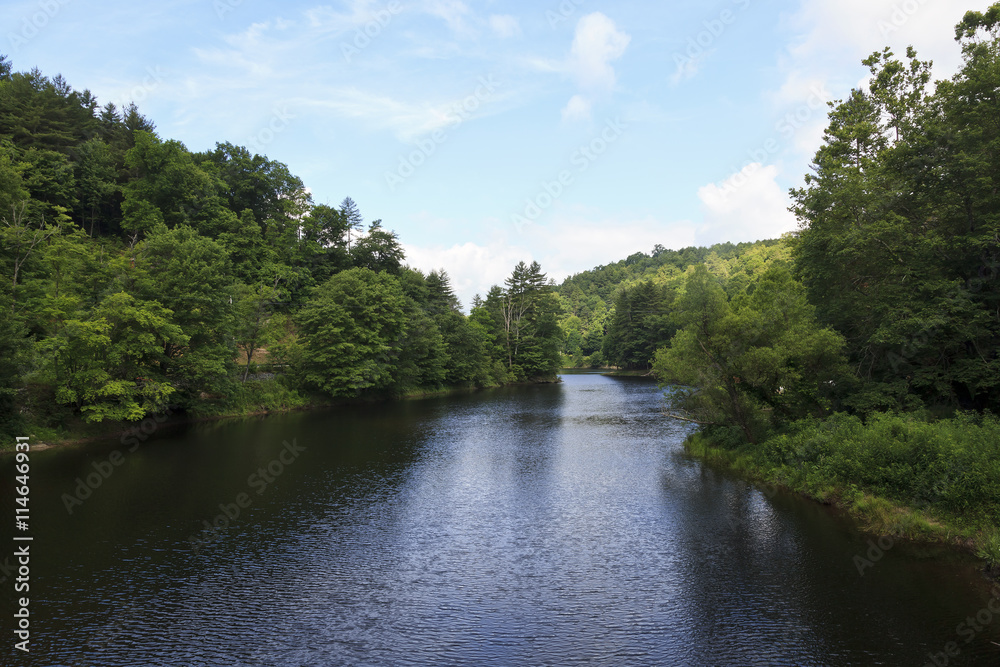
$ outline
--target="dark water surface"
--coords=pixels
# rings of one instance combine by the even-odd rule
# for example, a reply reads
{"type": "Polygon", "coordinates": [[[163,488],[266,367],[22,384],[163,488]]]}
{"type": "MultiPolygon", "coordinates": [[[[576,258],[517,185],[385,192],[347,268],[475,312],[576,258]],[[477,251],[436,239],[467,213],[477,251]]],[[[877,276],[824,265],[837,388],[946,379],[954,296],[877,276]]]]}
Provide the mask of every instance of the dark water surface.
{"type": "MultiPolygon", "coordinates": [[[[2,584],[0,664],[98,666],[197,665],[923,665],[1000,664],[1000,615],[989,611],[990,592],[966,558],[897,544],[859,575],[854,556],[866,556],[870,539],[821,506],[788,495],[774,495],[692,460],[681,451],[686,427],[661,416],[660,392],[649,381],[576,374],[556,386],[521,387],[448,398],[163,429],[132,452],[117,440],[33,453],[32,475],[31,658],[13,652],[11,579],[2,584]],[[125,459],[70,515],[63,498],[118,449],[125,459]],[[215,519],[225,529],[204,531],[215,519]],[[961,653],[943,654],[950,641],[961,653]]],[[[12,462],[0,461],[0,506],[12,517],[12,462]]],[[[12,548],[7,527],[0,534],[0,564],[12,548]]]]}

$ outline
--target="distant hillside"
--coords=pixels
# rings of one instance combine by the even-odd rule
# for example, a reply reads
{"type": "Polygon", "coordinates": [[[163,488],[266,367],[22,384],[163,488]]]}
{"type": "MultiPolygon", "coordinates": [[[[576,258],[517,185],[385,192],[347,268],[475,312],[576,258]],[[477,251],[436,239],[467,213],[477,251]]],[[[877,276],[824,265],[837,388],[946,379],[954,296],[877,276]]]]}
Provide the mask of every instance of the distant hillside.
{"type": "Polygon", "coordinates": [[[729,242],[706,247],[689,247],[679,250],[669,250],[658,244],[650,254],[638,252],[623,260],[576,274],[563,281],[558,290],[563,310],[562,319],[564,364],[581,367],[611,365],[629,368],[648,368],[656,347],[667,344],[674,330],[666,324],[665,312],[647,312],[653,309],[664,309],[661,296],[652,295],[666,283],[677,279],[690,267],[707,263],[718,271],[754,250],[772,248],[784,242],[778,239],[734,244],[729,242]],[[641,343],[626,343],[627,351],[622,347],[621,335],[626,331],[637,333],[643,339],[641,343]],[[657,316],[662,322],[637,322],[640,315],[644,319],[657,316]],[[644,283],[650,283],[636,292],[633,288],[644,283]]]}

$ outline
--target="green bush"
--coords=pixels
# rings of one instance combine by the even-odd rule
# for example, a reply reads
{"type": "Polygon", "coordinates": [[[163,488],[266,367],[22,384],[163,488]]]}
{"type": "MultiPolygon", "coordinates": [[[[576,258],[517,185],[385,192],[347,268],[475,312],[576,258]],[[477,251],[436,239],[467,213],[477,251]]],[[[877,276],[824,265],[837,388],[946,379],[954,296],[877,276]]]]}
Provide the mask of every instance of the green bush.
{"type": "Polygon", "coordinates": [[[963,414],[951,419],[932,421],[920,416],[879,413],[871,416],[866,423],[857,417],[837,413],[823,421],[808,419],[794,422],[784,432],[768,438],[758,449],[759,456],[797,486],[833,484],[843,488],[853,485],[866,492],[916,507],[931,507],[971,519],[994,520],[1000,507],[1000,422],[994,417],[963,414]]]}
{"type": "Polygon", "coordinates": [[[977,556],[987,561],[990,565],[995,566],[1000,565],[1000,530],[994,530],[981,538],[978,543],[977,556]]]}

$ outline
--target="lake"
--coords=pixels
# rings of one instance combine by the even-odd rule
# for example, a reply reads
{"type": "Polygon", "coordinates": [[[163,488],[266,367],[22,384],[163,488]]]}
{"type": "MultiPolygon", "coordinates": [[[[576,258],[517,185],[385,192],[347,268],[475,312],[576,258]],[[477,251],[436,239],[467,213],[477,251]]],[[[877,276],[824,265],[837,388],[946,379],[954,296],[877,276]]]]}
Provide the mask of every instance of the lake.
{"type": "MultiPolygon", "coordinates": [[[[2,664],[95,666],[204,665],[851,665],[1000,664],[1000,613],[990,612],[991,590],[969,558],[945,549],[898,544],[861,534],[835,511],[793,495],[770,492],[690,458],[681,447],[690,426],[664,417],[661,391],[649,380],[573,372],[556,385],[513,387],[454,396],[249,419],[158,428],[143,440],[111,440],[32,453],[31,658],[13,652],[11,580],[4,583],[2,664]]],[[[0,505],[13,508],[13,460],[0,460],[0,505]]]]}

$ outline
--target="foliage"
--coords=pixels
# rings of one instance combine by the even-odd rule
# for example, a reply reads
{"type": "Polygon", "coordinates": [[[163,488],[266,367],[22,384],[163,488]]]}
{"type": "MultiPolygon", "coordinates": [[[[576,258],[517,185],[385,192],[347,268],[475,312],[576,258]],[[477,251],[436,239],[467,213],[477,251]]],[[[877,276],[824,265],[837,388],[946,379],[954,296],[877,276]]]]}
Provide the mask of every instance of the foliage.
{"type": "Polygon", "coordinates": [[[399,344],[407,330],[405,296],[397,279],[385,273],[378,274],[366,268],[355,268],[335,275],[317,289],[313,296],[297,314],[297,323],[301,337],[302,353],[297,365],[307,386],[316,388],[332,396],[353,397],[365,390],[384,390],[392,386],[394,361],[399,357],[399,344]]]}
{"type": "Polygon", "coordinates": [[[553,378],[560,362],[559,343],[562,335],[556,320],[557,297],[537,261],[530,265],[520,262],[505,283],[505,289],[494,286],[483,303],[473,309],[472,318],[485,329],[492,332],[491,356],[506,366],[508,377],[513,381],[547,380],[553,378]]]}
{"type": "Polygon", "coordinates": [[[187,339],[178,326],[170,322],[171,312],[156,302],[144,302],[122,292],[106,296],[86,320],[70,319],[64,321],[57,335],[47,338],[40,347],[40,352],[54,359],[52,369],[57,387],[56,396],[60,403],[76,405],[86,421],[97,422],[105,420],[139,420],[148,413],[164,408],[176,388],[163,376],[161,369],[166,359],[163,352],[165,346],[185,344],[187,339]]]}
{"type": "Polygon", "coordinates": [[[969,12],[956,31],[963,44],[964,68],[950,80],[938,82],[933,93],[927,90],[930,66],[909,49],[906,63],[899,62],[887,48],[864,61],[872,71],[871,90],[856,90],[832,109],[823,147],[816,154],[814,173],[806,176],[806,187],[792,192],[803,227],[795,246],[796,266],[822,321],[833,326],[846,337],[848,357],[866,383],[851,404],[862,411],[923,405],[983,409],[1000,401],[1000,316],[1000,286],[996,279],[1000,261],[1000,196],[997,185],[1000,174],[1000,99],[994,94],[1000,82],[1000,49],[996,36],[997,5],[984,14],[969,12]]]}
{"type": "Polygon", "coordinates": [[[813,308],[806,302],[805,291],[784,266],[774,265],[729,300],[719,282],[703,264],[690,269],[674,310],[680,330],[669,346],[657,351],[653,372],[665,383],[682,385],[673,394],[673,404],[692,419],[715,425],[731,425],[738,428],[748,442],[757,442],[774,421],[821,413],[828,408],[833,389],[847,372],[838,354],[844,342],[837,334],[816,324],[813,308]]]}
{"type": "Polygon", "coordinates": [[[623,287],[615,298],[613,312],[603,340],[601,357],[609,364],[629,370],[646,369],[650,368],[656,348],[673,337],[677,329],[671,309],[677,292],[674,284],[657,284],[649,279],[629,287],[623,287]]]}
{"type": "Polygon", "coordinates": [[[667,390],[676,414],[710,423],[691,445],[754,475],[825,500],[838,499],[875,531],[938,535],[956,525],[975,542],[978,555],[993,564],[1000,562],[1000,539],[996,521],[1000,500],[1000,423],[992,414],[1000,400],[1000,214],[1000,97],[1000,3],[996,3],[985,12],[968,12],[955,31],[965,59],[962,71],[929,91],[930,68],[909,48],[903,64],[887,48],[865,60],[872,74],[868,88],[832,105],[825,139],[803,188],[792,191],[801,231],[765,253],[755,248],[732,261],[706,257],[705,265],[690,270],[674,310],[681,331],[657,355],[654,367],[663,379],[683,383],[667,390]],[[782,245],[791,250],[791,274],[782,245]]]}
{"type": "Polygon", "coordinates": [[[509,376],[490,355],[492,331],[465,318],[443,271],[426,275],[408,268],[398,236],[376,219],[367,228],[356,202],[346,197],[338,208],[313,203],[303,183],[283,164],[227,142],[203,153],[191,153],[182,143],[161,137],[134,104],[100,106],[88,91],[75,92],[62,77],[47,78],[37,71],[17,73],[3,57],[0,93],[0,305],[7,314],[0,329],[0,429],[14,428],[26,413],[35,424],[75,417],[94,422],[136,420],[166,404],[202,415],[298,404],[305,399],[299,389],[318,389],[331,396],[387,395],[455,386],[485,386],[506,382],[509,376]]]}
{"type": "Polygon", "coordinates": [[[991,521],[1000,502],[1000,424],[995,417],[962,414],[952,419],[929,421],[918,416],[883,413],[874,415],[865,423],[857,416],[838,413],[825,420],[808,419],[791,424],[786,431],[764,441],[759,450],[764,460],[776,467],[783,478],[795,485],[809,480],[846,487],[853,485],[863,490],[914,507],[934,507],[956,516],[991,521]]]}

